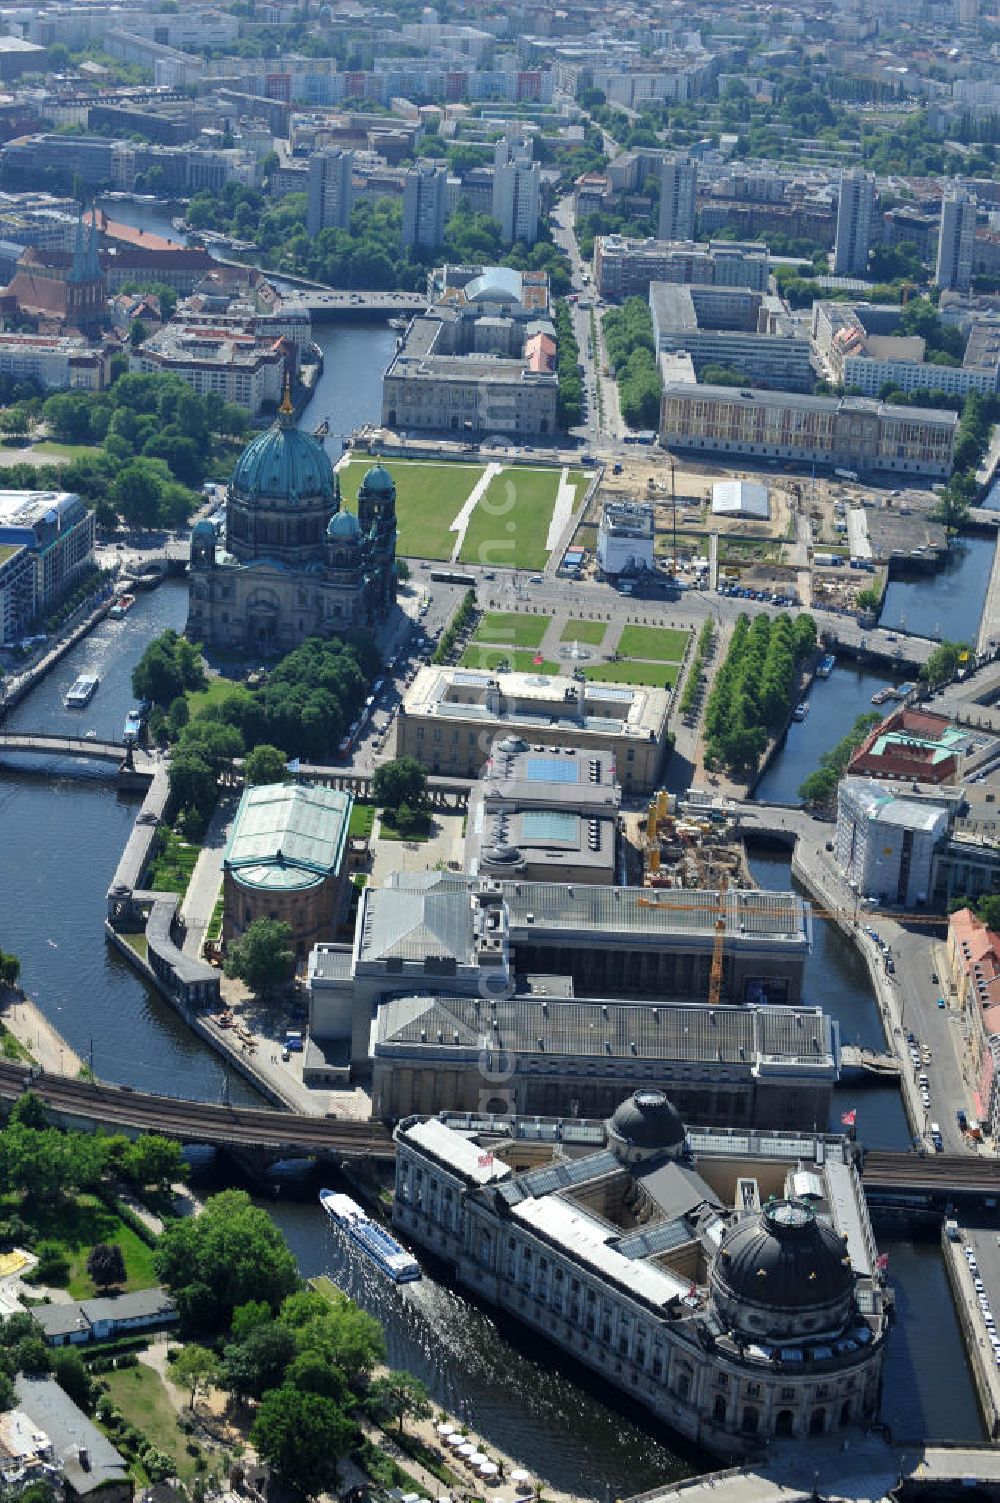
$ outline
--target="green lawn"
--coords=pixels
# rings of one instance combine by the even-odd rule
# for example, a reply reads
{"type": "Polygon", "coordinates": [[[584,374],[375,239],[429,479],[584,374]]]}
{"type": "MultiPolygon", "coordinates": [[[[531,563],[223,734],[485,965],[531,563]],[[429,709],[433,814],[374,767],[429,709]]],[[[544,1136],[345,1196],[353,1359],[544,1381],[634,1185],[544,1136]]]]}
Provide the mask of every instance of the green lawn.
{"type": "Polygon", "coordinates": [[[148,943],[145,931],[133,933],[120,932],[120,937],[144,960],[148,959],[148,943]]]}
{"type": "Polygon", "coordinates": [[[200,847],[185,840],[172,829],[166,829],[161,843],[161,848],[151,866],[148,880],[152,890],[185,893],[200,852],[200,847]]]}
{"type": "Polygon", "coordinates": [[[383,812],[380,824],[380,838],[389,841],[423,843],[429,840],[432,832],[432,819],[429,813],[422,811],[415,814],[404,830],[400,830],[390,823],[388,814],[383,812]]]}
{"type": "Polygon", "coordinates": [[[177,1464],[179,1477],[183,1480],[192,1478],[195,1473],[195,1459],[186,1450],[187,1438],[179,1428],[177,1411],[165,1380],[152,1368],[140,1363],[135,1366],[113,1371],[101,1376],[108,1389],[108,1396],[129,1423],[142,1432],[150,1443],[173,1458],[177,1464]]]}
{"type": "Polygon", "coordinates": [[[30,461],[53,459],[71,460],[100,453],[100,448],[86,444],[70,444],[46,439],[42,439],[30,449],[30,461]]]}
{"type": "Polygon", "coordinates": [[[352,807],[348,833],[350,838],[370,838],[376,809],[373,803],[355,802],[352,807]]]}
{"type": "Polygon", "coordinates": [[[217,705],[233,695],[249,695],[244,685],[237,681],[223,676],[213,676],[208,678],[206,686],[202,691],[188,691],[186,697],[191,718],[209,706],[217,705]]]}
{"type": "Polygon", "coordinates": [[[101,1201],[93,1195],[82,1194],[74,1198],[67,1197],[39,1204],[12,1194],[0,1196],[0,1207],[4,1215],[17,1214],[30,1228],[32,1245],[43,1239],[53,1239],[63,1247],[70,1264],[70,1275],[66,1288],[75,1299],[92,1298],[97,1292],[85,1268],[87,1256],[97,1242],[116,1243],[121,1247],[126,1266],[127,1280],[125,1287],[130,1290],[154,1287],[157,1282],[153,1268],[153,1251],[101,1201]]]}
{"type": "Polygon", "coordinates": [[[475,633],[473,640],[502,646],[532,648],[539,646],[552,619],[546,616],[535,616],[521,613],[487,612],[483,616],[475,633]]]}
{"type": "MultiPolygon", "coordinates": [[[[385,462],[397,487],[398,554],[405,556],[436,560],[449,560],[458,535],[448,530],[486,467],[478,462],[446,462],[390,459],[385,462]]],[[[357,511],[357,492],[365,473],[377,461],[368,455],[351,458],[339,472],[343,502],[349,511],[357,511]]]]}
{"type": "Polygon", "coordinates": [[[620,661],[604,663],[592,666],[582,666],[586,678],[591,680],[660,687],[670,687],[676,682],[681,666],[673,663],[633,662],[620,661]]]}
{"type": "Polygon", "coordinates": [[[530,649],[507,649],[472,644],[466,649],[460,660],[460,666],[486,671],[496,671],[501,662],[507,662],[509,671],[521,673],[540,673],[554,675],[559,674],[559,664],[545,659],[539,665],[534,662],[535,652],[530,649]]]}
{"type": "Polygon", "coordinates": [[[675,629],[629,625],[623,629],[617,650],[622,658],[668,662],[682,662],[688,636],[687,632],[675,629]]]}
{"type": "Polygon", "coordinates": [[[566,642],[577,641],[584,644],[597,646],[602,643],[607,631],[608,623],[581,619],[570,619],[564,626],[560,640],[566,642]]]}
{"type": "MultiPolygon", "coordinates": [[[[494,477],[473,513],[460,554],[461,561],[503,568],[539,569],[545,565],[548,555],[546,540],[558,489],[560,471],[554,470],[534,470],[512,465],[494,477]]],[[[577,485],[574,507],[578,498],[582,472],[573,470],[568,478],[577,485]]]]}

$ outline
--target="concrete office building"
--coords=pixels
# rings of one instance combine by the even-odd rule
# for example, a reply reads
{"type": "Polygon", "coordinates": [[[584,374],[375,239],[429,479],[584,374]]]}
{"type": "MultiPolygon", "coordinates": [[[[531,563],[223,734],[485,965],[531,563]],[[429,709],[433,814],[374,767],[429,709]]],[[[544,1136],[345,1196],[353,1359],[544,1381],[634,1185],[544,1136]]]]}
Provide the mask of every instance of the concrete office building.
{"type": "Polygon", "coordinates": [[[940,228],[934,281],[938,289],[967,292],[971,287],[975,249],[976,203],[961,187],[957,186],[945,193],[942,203],[940,228]]]}
{"type": "Polygon", "coordinates": [[[599,568],[607,578],[616,578],[624,574],[634,574],[655,569],[655,510],[649,503],[612,500],[605,500],[598,529],[596,555],[599,568]]]}
{"type": "Polygon", "coordinates": [[[314,236],[326,228],[348,229],[354,200],[353,189],[354,153],[336,148],[329,148],[313,154],[309,159],[307,189],[307,232],[314,236]]]}
{"type": "Polygon", "coordinates": [[[401,242],[404,247],[413,246],[435,249],[442,244],[449,210],[449,188],[447,167],[431,161],[421,161],[406,171],[404,181],[401,242]]]}
{"type": "Polygon", "coordinates": [[[932,888],[932,869],[935,850],[947,834],[949,822],[948,809],[932,802],[898,795],[883,784],[857,777],[845,777],[839,785],[837,806],[836,859],[840,870],[861,896],[876,898],[880,903],[910,907],[928,902],[932,888]]]}
{"type": "Polygon", "coordinates": [[[4,640],[9,642],[22,635],[33,619],[62,598],[85,568],[94,563],[95,515],[75,493],[44,491],[0,491],[0,607],[3,617],[4,640]]]}
{"type": "Polygon", "coordinates": [[[665,689],[584,681],[535,673],[501,673],[436,665],[421,666],[405,693],[396,722],[396,756],[413,755],[431,772],[460,777],[477,777],[488,757],[491,744],[498,735],[509,733],[533,742],[542,738],[546,746],[574,747],[584,754],[611,749],[623,789],[628,793],[648,792],[657,786],[670,698],[665,689]]]}
{"type": "Polygon", "coordinates": [[[766,293],[769,273],[769,254],[766,246],[713,240],[706,245],[690,242],[673,242],[656,239],[632,239],[616,234],[594,237],[594,280],[601,297],[619,300],[632,296],[647,296],[651,282],[744,287],[766,293]]]}
{"type": "Polygon", "coordinates": [[[656,1086],[668,1090],[679,1110],[697,1114],[709,1126],[815,1130],[828,1120],[832,1093],[839,1074],[839,1029],[819,1008],[717,1007],[711,1015],[703,1003],[648,1003],[568,998],[546,978],[535,978],[533,992],[496,1000],[439,995],[401,997],[378,1006],[372,1034],[372,1101],[375,1116],[394,1121],[418,1112],[465,1111],[476,1113],[599,1116],[610,1114],[626,1089],[656,1086]]]}
{"type": "Polygon", "coordinates": [[[532,144],[530,140],[515,141],[502,136],[496,143],[494,154],[494,167],[492,217],[500,223],[503,242],[510,244],[520,241],[530,245],[535,242],[540,211],[541,175],[540,164],[532,160],[532,144]]]}
{"type": "Polygon", "coordinates": [[[809,338],[800,337],[785,304],[775,295],[739,288],[712,286],[686,286],[654,281],[648,290],[656,352],[684,352],[690,356],[697,374],[707,365],[725,366],[739,372],[748,383],[804,392],[811,391],[814,381],[809,338]]]}
{"type": "Polygon", "coordinates": [[[833,271],[836,276],[864,277],[867,273],[869,253],[874,234],[876,205],[875,179],[873,174],[857,171],[845,171],[841,177],[837,216],[833,271]]]}
{"type": "MultiPolygon", "coordinates": [[[[394,997],[426,994],[503,999],[526,989],[516,979],[530,977],[534,995],[544,986],[552,996],[686,1001],[707,996],[720,896],[717,892],[501,879],[431,872],[397,874],[382,888],[366,887],[361,894],[353,944],[318,944],[309,957],[310,1027],[314,1039],[350,1040],[353,1059],[362,1064],[368,1057],[375,1006],[394,997]]],[[[720,898],[726,922],[721,1000],[735,1005],[797,1006],[801,1001],[804,964],[812,943],[809,908],[794,894],[735,890],[720,898]]]]}
{"type": "Polygon", "coordinates": [[[697,165],[693,159],[675,154],[664,159],[661,172],[661,192],[658,231],[658,239],[668,241],[694,240],[696,225],[697,165]]]}
{"type": "Polygon", "coordinates": [[[611,753],[594,748],[588,755],[572,747],[540,753],[521,737],[505,735],[494,740],[488,760],[470,796],[466,829],[464,869],[474,876],[612,884],[616,878],[617,830],[621,794],[611,753]]]}
{"type": "Polygon", "coordinates": [[[812,344],[829,378],[868,396],[877,396],[887,382],[908,394],[920,390],[943,391],[950,395],[964,396],[971,390],[992,396],[1000,386],[1000,332],[986,322],[972,326],[962,366],[948,366],[925,361],[926,343],[922,337],[900,333],[900,306],[821,301],[813,303],[812,344]]]}
{"type": "Polygon", "coordinates": [[[660,440],[671,448],[727,455],[744,455],[850,469],[945,478],[951,474],[958,416],[946,410],[900,407],[863,397],[823,397],[784,392],[674,383],[665,386],[661,402],[660,440]]]}
{"type": "Polygon", "coordinates": [[[394,1222],[404,1235],[449,1264],[458,1282],[611,1382],[688,1440],[725,1457],[758,1452],[768,1436],[796,1437],[807,1448],[811,1436],[858,1433],[877,1418],[890,1309],[851,1143],[824,1133],[687,1128],[663,1090],[636,1090],[604,1124],[575,1118],[445,1115],[437,1119],[406,1118],[397,1126],[394,1222]]]}
{"type": "Polygon", "coordinates": [[[262,338],[238,330],[190,325],[180,322],[167,324],[129,353],[129,371],[145,374],[174,374],[189,384],[200,395],[214,394],[245,409],[253,417],[257,417],[267,408],[274,409],[281,397],[288,362],[281,338],[262,338]]]}

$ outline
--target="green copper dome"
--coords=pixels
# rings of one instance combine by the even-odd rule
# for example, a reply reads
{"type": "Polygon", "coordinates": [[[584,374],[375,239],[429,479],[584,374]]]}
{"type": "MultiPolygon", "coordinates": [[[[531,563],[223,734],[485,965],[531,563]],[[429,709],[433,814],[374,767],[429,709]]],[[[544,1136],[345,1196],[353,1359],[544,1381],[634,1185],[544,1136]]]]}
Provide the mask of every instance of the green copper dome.
{"type": "Polygon", "coordinates": [[[234,492],[247,499],[282,500],[293,503],[303,498],[321,497],[332,500],[339,490],[331,463],[321,443],[293,426],[289,414],[283,412],[275,425],[252,440],[237,461],[231,481],[234,492]]]}
{"type": "Polygon", "coordinates": [[[357,540],[360,536],[360,529],[357,519],[352,513],[345,511],[337,511],[327,524],[327,535],[332,539],[348,542],[357,540]]]}
{"type": "Polygon", "coordinates": [[[367,471],[362,482],[362,489],[372,493],[385,494],[391,494],[395,492],[395,486],[391,474],[382,464],[376,464],[367,471]]]}

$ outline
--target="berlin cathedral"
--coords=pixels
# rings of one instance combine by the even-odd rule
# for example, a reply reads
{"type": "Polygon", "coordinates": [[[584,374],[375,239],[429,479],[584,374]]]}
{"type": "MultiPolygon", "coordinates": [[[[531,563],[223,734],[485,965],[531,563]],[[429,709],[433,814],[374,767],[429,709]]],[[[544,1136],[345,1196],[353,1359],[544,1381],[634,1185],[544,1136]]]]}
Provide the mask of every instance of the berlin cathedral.
{"type": "Polygon", "coordinates": [[[236,463],[228,489],[225,536],[220,540],[211,521],[199,521],[192,531],[187,634],[207,648],[251,656],[287,653],[309,636],[329,637],[353,628],[373,628],[393,611],[396,597],[396,492],[391,475],[379,463],[367,471],[359,492],[357,516],[341,508],[340,482],[320,441],[298,430],[287,391],[274,425],[251,441],[236,463]]]}

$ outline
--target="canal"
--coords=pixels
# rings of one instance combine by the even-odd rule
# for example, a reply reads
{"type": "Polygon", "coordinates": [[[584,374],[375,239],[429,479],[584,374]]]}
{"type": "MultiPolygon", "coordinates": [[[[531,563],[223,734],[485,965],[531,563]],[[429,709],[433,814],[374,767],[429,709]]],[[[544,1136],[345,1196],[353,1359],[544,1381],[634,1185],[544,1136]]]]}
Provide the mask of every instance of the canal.
{"type": "MultiPolygon", "coordinates": [[[[79,1053],[87,1056],[92,1039],[95,1068],[104,1078],[199,1099],[219,1099],[225,1072],[219,1060],[190,1035],[174,1014],[105,944],[102,927],[105,891],[135,815],[136,800],[120,797],[105,776],[44,775],[36,771],[0,768],[4,882],[0,884],[0,944],[21,956],[24,986],[79,1053]]],[[[303,1275],[327,1272],[385,1324],[391,1362],[420,1373],[438,1402],[463,1413],[482,1436],[513,1452],[543,1479],[568,1490],[603,1496],[607,1483],[619,1497],[698,1470],[697,1461],[674,1450],[667,1435],[588,1375],[435,1278],[397,1292],[349,1255],[313,1200],[268,1203],[296,1253],[303,1275]]],[[[884,1411],[898,1439],[922,1433],[963,1443],[981,1439],[977,1409],[936,1244],[898,1238],[882,1235],[901,1311],[888,1356],[884,1411]]],[[[140,599],[124,622],[106,622],[76,648],[10,718],[21,729],[93,728],[100,734],[118,734],[131,699],[130,673],[146,642],[168,626],[181,627],[187,606],[183,587],[167,584],[140,599]],[[86,711],[70,713],[61,703],[66,686],[83,670],[99,673],[102,687],[86,711]]],[[[332,458],[345,431],[378,418],[380,375],[395,338],[387,327],[330,324],[318,326],[326,367],[306,420],[330,419],[332,458]]],[[[791,733],[759,796],[793,799],[799,782],[864,707],[883,677],[839,666],[830,680],[815,687],[813,714],[791,733]]],[[[840,934],[817,922],[806,993],[840,1019],[844,1039],[878,1042],[878,1025],[864,970],[840,934]]],[[[904,1147],[907,1133],[896,1093],[877,1088],[839,1095],[834,1118],[850,1104],[859,1109],[859,1131],[867,1142],[904,1147]]],[[[763,886],[788,887],[788,858],[755,851],[752,868],[763,886]]],[[[148,206],[112,203],[109,212],[170,235],[169,219],[148,206]]],[[[247,1099],[247,1087],[236,1077],[229,1084],[234,1099],[247,1099]]]]}

